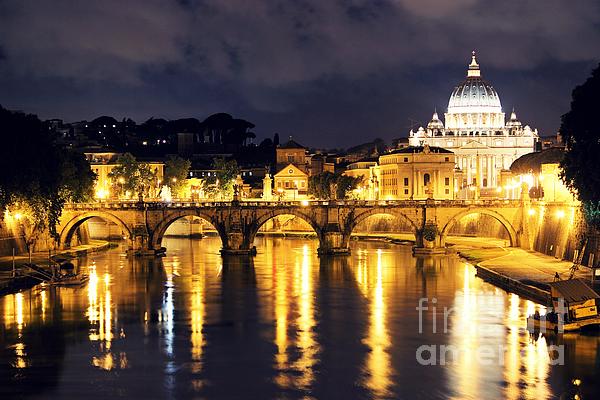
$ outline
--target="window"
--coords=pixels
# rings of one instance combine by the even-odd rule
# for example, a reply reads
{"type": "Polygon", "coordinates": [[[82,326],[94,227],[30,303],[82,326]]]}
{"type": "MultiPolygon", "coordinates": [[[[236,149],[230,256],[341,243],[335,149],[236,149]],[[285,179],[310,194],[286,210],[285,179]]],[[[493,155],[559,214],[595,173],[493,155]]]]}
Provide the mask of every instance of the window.
{"type": "Polygon", "coordinates": [[[445,157],[445,162],[449,162],[449,157],[445,157]]]}
{"type": "Polygon", "coordinates": [[[287,159],[289,163],[293,163],[294,161],[294,155],[290,154],[288,154],[287,157],[287,159]]]}
{"type": "Polygon", "coordinates": [[[409,178],[405,177],[404,180],[404,186],[408,186],[409,184],[409,178]]]}
{"type": "Polygon", "coordinates": [[[430,182],[430,174],[426,173],[427,174],[424,174],[423,178],[424,186],[427,186],[430,182]]]}
{"type": "Polygon", "coordinates": [[[285,181],[285,188],[289,188],[289,184],[290,182],[289,181],[285,181]]]}
{"type": "Polygon", "coordinates": [[[446,177],[445,180],[445,185],[448,186],[449,186],[450,182],[450,178],[448,177],[446,177]]]}
{"type": "Polygon", "coordinates": [[[445,194],[448,195],[449,193],[449,189],[445,189],[445,194]]]}
{"type": "Polygon", "coordinates": [[[408,162],[408,157],[404,157],[404,162],[408,162]]]}
{"type": "Polygon", "coordinates": [[[409,194],[409,190],[408,189],[404,189],[404,194],[407,195],[409,194]]]}

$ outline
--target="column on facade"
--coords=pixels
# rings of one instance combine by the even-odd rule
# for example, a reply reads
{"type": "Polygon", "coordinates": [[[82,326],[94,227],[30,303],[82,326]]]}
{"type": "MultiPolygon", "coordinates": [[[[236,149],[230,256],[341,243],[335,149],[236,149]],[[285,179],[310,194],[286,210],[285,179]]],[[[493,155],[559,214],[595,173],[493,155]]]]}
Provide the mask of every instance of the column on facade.
{"type": "Polygon", "coordinates": [[[487,181],[488,187],[493,187],[492,182],[492,157],[493,156],[489,155],[486,157],[487,165],[486,164],[487,181]]]}
{"type": "Polygon", "coordinates": [[[417,194],[417,175],[415,170],[413,168],[412,179],[412,197],[414,198],[417,194]]]}
{"type": "Polygon", "coordinates": [[[465,158],[467,166],[466,170],[467,174],[466,173],[467,181],[467,185],[471,185],[472,181],[471,170],[472,170],[471,165],[471,161],[470,157],[466,158],[465,158]]]}
{"type": "Polygon", "coordinates": [[[484,157],[480,156],[478,156],[478,172],[477,170],[478,175],[477,179],[478,181],[477,183],[479,187],[483,187],[483,182],[484,172],[483,167],[484,161],[484,157]]]}

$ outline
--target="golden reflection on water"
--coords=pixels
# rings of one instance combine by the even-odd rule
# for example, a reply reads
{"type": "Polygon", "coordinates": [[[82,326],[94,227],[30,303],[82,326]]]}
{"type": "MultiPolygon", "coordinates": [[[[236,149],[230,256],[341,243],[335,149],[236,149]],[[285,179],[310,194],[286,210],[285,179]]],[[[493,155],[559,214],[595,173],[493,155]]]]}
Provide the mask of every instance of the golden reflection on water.
{"type": "Polygon", "coordinates": [[[300,274],[299,279],[295,279],[293,289],[294,297],[298,299],[298,317],[296,322],[298,331],[297,336],[297,346],[300,353],[299,359],[292,365],[300,374],[296,379],[296,384],[299,389],[308,390],[312,384],[314,379],[314,374],[313,367],[317,361],[316,353],[320,350],[315,340],[314,328],[316,324],[314,317],[314,307],[312,273],[312,257],[309,253],[308,245],[304,245],[302,249],[302,257],[299,272],[297,261],[295,267],[295,275],[300,274]]]}
{"type": "Polygon", "coordinates": [[[288,281],[286,272],[284,268],[278,268],[275,266],[273,281],[275,301],[274,314],[275,312],[275,342],[277,349],[275,356],[275,360],[278,373],[275,379],[276,384],[283,388],[288,388],[291,384],[290,377],[284,372],[288,366],[288,356],[287,352],[288,344],[288,339],[287,335],[288,327],[289,298],[288,293],[288,281]]]}
{"type": "MultiPolygon", "coordinates": [[[[88,268],[89,279],[87,289],[87,301],[88,303],[85,315],[90,325],[88,337],[91,342],[98,343],[98,355],[92,356],[91,364],[95,367],[108,371],[118,367],[123,368],[127,368],[127,357],[125,353],[120,353],[118,363],[111,349],[114,338],[114,326],[113,319],[116,312],[116,305],[113,301],[112,296],[112,278],[110,274],[106,272],[99,276],[96,263],[92,263],[88,268]]],[[[71,298],[73,293],[69,292],[71,298]]]]}
{"type": "Polygon", "coordinates": [[[365,369],[367,374],[366,385],[376,398],[383,398],[389,396],[389,389],[392,383],[391,378],[392,367],[390,355],[388,351],[391,345],[390,338],[386,326],[386,307],[383,288],[384,264],[382,260],[382,250],[378,248],[377,253],[376,274],[374,287],[370,292],[370,313],[368,335],[364,342],[369,346],[371,350],[368,354],[365,364],[365,369]]]}
{"type": "MultiPolygon", "coordinates": [[[[44,325],[83,321],[90,329],[82,331],[90,340],[85,345],[87,363],[103,372],[130,367],[126,351],[119,351],[139,339],[132,328],[127,339],[119,331],[119,318],[132,320],[129,312],[139,319],[128,323],[140,325],[151,341],[154,336],[147,333],[158,331],[162,349],[169,358],[163,373],[170,376],[179,368],[195,374],[187,382],[196,392],[210,386],[211,345],[218,340],[211,334],[207,344],[206,323],[222,317],[214,311],[222,279],[218,279],[221,260],[186,263],[173,255],[172,260],[154,271],[157,291],[150,293],[145,276],[140,276],[141,285],[128,292],[127,272],[119,273],[114,264],[100,267],[93,263],[88,268],[89,284],[81,289],[45,287],[0,298],[3,315],[3,339],[7,340],[8,365],[22,373],[36,364],[35,356],[41,344],[27,338],[29,333],[44,325]],[[190,319],[174,318],[175,312],[178,317],[187,315],[190,319]]],[[[537,310],[543,315],[546,309],[512,294],[506,295],[475,278],[473,267],[457,263],[458,269],[451,269],[452,289],[447,295],[451,304],[437,303],[437,334],[429,332],[417,339],[419,343],[440,342],[458,346],[461,352],[456,360],[449,359],[446,367],[428,367],[427,376],[440,377],[436,387],[449,388],[448,396],[471,398],[543,399],[552,397],[555,384],[549,380],[551,372],[560,379],[565,375],[582,380],[579,385],[589,384],[597,367],[599,341],[597,337],[566,335],[559,339],[541,336],[531,337],[525,330],[525,316],[537,310]],[[558,372],[549,365],[548,345],[566,343],[568,348],[566,372],[558,372]],[[495,350],[504,345],[502,364],[482,365],[477,358],[478,348],[488,345],[495,350]],[[443,305],[453,305],[451,332],[443,334],[443,305]],[[500,328],[492,332],[480,330],[488,326],[500,328]]],[[[322,357],[317,326],[337,310],[319,310],[319,275],[313,246],[291,242],[272,249],[278,260],[256,268],[256,285],[272,291],[259,299],[268,303],[256,306],[269,312],[259,315],[270,323],[260,337],[267,337],[276,344],[266,358],[275,370],[275,383],[280,389],[310,391],[323,384],[325,376],[316,374],[318,363],[327,363],[327,357],[322,357]]],[[[359,303],[368,307],[364,317],[365,329],[347,333],[368,347],[361,365],[360,383],[375,398],[392,398],[396,396],[394,378],[410,379],[395,372],[392,360],[414,337],[415,328],[402,329],[409,312],[398,308],[404,306],[405,289],[412,289],[412,265],[396,267],[397,253],[369,248],[356,250],[350,266],[355,282],[338,281],[335,289],[364,298],[359,303]]],[[[428,296],[436,296],[441,289],[435,288],[428,296]]],[[[405,359],[406,364],[414,364],[416,359],[405,359]]],[[[417,299],[409,298],[408,304],[417,304],[417,299]]],[[[428,319],[433,305],[430,297],[428,319]]],[[[157,360],[164,355],[152,354],[157,360]]],[[[68,348],[81,345],[69,343],[68,348]]]]}
{"type": "Polygon", "coordinates": [[[191,357],[193,361],[192,368],[192,373],[200,373],[202,369],[202,355],[204,343],[203,333],[203,329],[205,317],[205,290],[204,277],[205,269],[201,267],[200,270],[194,269],[192,276],[192,290],[190,302],[190,321],[191,335],[190,339],[191,343],[191,357]]]}

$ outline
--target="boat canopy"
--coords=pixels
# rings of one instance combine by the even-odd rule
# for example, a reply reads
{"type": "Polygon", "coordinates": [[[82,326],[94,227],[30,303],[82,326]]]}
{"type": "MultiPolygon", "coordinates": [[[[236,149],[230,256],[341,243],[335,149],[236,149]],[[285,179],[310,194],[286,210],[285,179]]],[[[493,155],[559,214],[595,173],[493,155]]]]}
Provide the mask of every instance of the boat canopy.
{"type": "Polygon", "coordinates": [[[548,283],[552,290],[552,297],[561,297],[568,303],[574,303],[583,302],[592,299],[598,299],[600,297],[583,279],[572,279],[568,280],[565,280],[548,283]]]}

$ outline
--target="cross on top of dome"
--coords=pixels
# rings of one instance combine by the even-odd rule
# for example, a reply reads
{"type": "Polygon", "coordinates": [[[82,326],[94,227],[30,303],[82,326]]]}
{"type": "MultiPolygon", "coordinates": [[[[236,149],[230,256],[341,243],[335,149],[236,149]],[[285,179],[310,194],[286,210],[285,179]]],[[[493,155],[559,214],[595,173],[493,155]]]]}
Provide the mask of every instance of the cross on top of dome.
{"type": "Polygon", "coordinates": [[[476,53],[473,49],[472,54],[472,59],[468,69],[467,77],[480,77],[480,72],[479,65],[477,62],[476,57],[476,53]]]}

